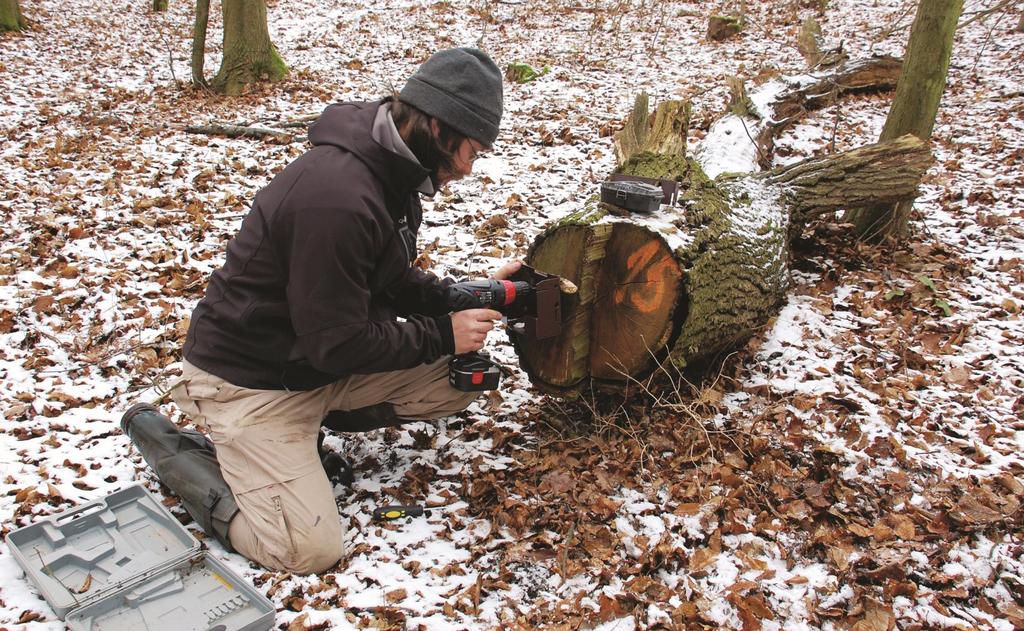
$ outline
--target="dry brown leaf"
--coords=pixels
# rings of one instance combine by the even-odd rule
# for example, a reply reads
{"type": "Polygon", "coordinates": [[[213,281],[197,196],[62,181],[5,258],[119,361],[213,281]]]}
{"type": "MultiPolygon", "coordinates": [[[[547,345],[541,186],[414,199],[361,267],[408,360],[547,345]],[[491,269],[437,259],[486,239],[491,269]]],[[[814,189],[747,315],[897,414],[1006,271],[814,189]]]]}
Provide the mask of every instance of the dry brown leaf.
{"type": "Polygon", "coordinates": [[[871,599],[867,599],[864,605],[865,615],[851,627],[851,631],[891,631],[895,626],[895,618],[890,605],[880,603],[871,599]]]}
{"type": "Polygon", "coordinates": [[[407,598],[407,592],[404,588],[400,588],[388,592],[384,595],[388,603],[397,603],[402,601],[407,598]]]}
{"type": "Polygon", "coordinates": [[[82,585],[75,592],[79,594],[82,594],[89,590],[93,581],[93,577],[91,573],[89,573],[86,578],[82,585]]]}
{"type": "Polygon", "coordinates": [[[874,536],[874,529],[866,527],[856,522],[851,522],[847,525],[847,529],[853,534],[860,537],[868,538],[874,536]]]}
{"type": "Polygon", "coordinates": [[[708,547],[697,549],[690,557],[688,567],[691,572],[698,572],[707,568],[714,562],[718,555],[718,552],[708,547]]]}
{"type": "Polygon", "coordinates": [[[897,537],[903,540],[914,540],[916,537],[916,530],[915,525],[912,519],[905,515],[890,515],[887,519],[887,521],[895,533],[897,537]]]}
{"type": "Polygon", "coordinates": [[[951,385],[955,385],[963,387],[969,384],[971,373],[970,369],[962,366],[958,366],[949,369],[942,373],[942,377],[945,382],[951,385]]]}
{"type": "Polygon", "coordinates": [[[991,524],[1002,520],[1003,516],[998,512],[980,502],[974,494],[970,494],[963,497],[957,505],[957,512],[963,521],[972,524],[991,524]]]}
{"type": "Polygon", "coordinates": [[[556,493],[561,495],[571,491],[576,488],[576,481],[574,477],[563,471],[556,470],[545,474],[541,479],[540,486],[540,490],[556,493]]]}
{"type": "Polygon", "coordinates": [[[33,302],[33,310],[39,313],[49,314],[53,312],[56,300],[52,295],[47,295],[36,298],[33,302]]]}

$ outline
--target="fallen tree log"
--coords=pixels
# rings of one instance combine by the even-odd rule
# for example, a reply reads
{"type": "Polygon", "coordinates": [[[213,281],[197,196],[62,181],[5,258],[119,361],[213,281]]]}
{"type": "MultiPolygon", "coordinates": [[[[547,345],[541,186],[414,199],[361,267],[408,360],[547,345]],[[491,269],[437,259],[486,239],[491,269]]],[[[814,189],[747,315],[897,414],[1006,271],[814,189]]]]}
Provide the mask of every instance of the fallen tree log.
{"type": "MultiPolygon", "coordinates": [[[[558,337],[538,342],[515,340],[521,363],[535,385],[550,393],[569,397],[592,384],[620,384],[647,374],[662,360],[680,367],[699,367],[748,339],[778,311],[789,285],[789,241],[794,228],[821,213],[906,198],[913,194],[932,158],[928,144],[907,135],[901,138],[764,172],[707,177],[700,163],[681,154],[639,153],[629,158],[617,171],[632,175],[675,178],[681,187],[678,205],[650,214],[629,214],[595,201],[546,229],[532,244],[526,260],[536,268],[568,278],[580,291],[563,301],[563,330],[558,337]]],[[[679,128],[662,120],[663,130],[679,128]]],[[[644,139],[644,146],[660,140],[644,139]]]]}
{"type": "MultiPolygon", "coordinates": [[[[572,280],[580,289],[563,307],[563,331],[556,339],[516,342],[522,365],[535,384],[552,393],[568,395],[591,378],[600,382],[623,382],[649,371],[663,356],[680,368],[706,361],[748,339],[777,311],[788,287],[789,239],[791,228],[820,213],[850,207],[903,199],[913,194],[932,157],[927,144],[911,135],[767,172],[708,180],[693,161],[679,160],[686,172],[679,205],[654,214],[622,216],[605,204],[596,203],[548,228],[534,243],[526,259],[531,266],[572,280]]],[[[645,154],[625,171],[647,173],[650,161],[664,164],[664,156],[645,154]]]]}

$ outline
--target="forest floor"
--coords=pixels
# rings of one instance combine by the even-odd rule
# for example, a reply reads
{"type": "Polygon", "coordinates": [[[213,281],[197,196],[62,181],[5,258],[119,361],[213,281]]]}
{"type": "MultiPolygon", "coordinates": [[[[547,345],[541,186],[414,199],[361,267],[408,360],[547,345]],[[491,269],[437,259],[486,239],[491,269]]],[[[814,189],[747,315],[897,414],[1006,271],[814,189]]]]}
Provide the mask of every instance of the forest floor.
{"type": "MultiPolygon", "coordinates": [[[[349,553],[337,568],[316,577],[266,571],[206,540],[209,550],[274,601],[280,628],[570,629],[699,628],[765,629],[1020,628],[1024,625],[1024,572],[1021,505],[1024,483],[1024,50],[1019,2],[986,16],[994,1],[968,1],[934,135],[935,166],[926,174],[909,241],[900,246],[861,246],[835,217],[809,227],[795,240],[791,293],[778,318],[701,382],[665,371],[656,392],[556,401],[531,390],[503,333],[491,336],[491,353],[510,368],[503,387],[447,421],[328,439],[356,465],[355,486],[336,490],[349,553]],[[384,525],[370,520],[372,508],[394,502],[424,504],[430,515],[384,525]]],[[[180,349],[190,314],[255,192],[306,148],[305,141],[230,139],[185,133],[187,124],[277,124],[317,113],[330,102],[385,96],[437,48],[480,43],[498,61],[550,69],[531,83],[506,83],[506,115],[494,152],[478,161],[476,173],[427,202],[420,245],[436,273],[461,278],[485,273],[524,251],[546,224],[578,208],[615,164],[609,132],[621,124],[637,91],[694,102],[693,147],[727,103],[727,74],[755,83],[804,69],[795,41],[802,19],[817,15],[827,47],[841,46],[853,58],[903,52],[915,3],[904,0],[832,0],[821,14],[792,1],[749,2],[746,30],[726,43],[706,42],[707,4],[670,1],[570,2],[278,1],[269,8],[269,33],[292,72],[284,81],[227,99],[188,87],[192,7],[178,0],[163,14],[151,14],[148,2],[20,0],[29,30],[0,36],[0,511],[3,533],[141,481],[198,536],[202,534],[131,449],[116,423],[130,403],[156,400],[180,373],[180,349]]],[[[778,164],[869,143],[878,137],[892,93],[847,97],[787,131],[778,146],[778,164]]],[[[6,546],[0,546],[0,628],[57,629],[63,625],[23,576],[6,546]]],[[[215,4],[209,37],[208,73],[219,63],[219,5],[215,4]]],[[[171,403],[161,408],[178,422],[188,422],[171,403]]]]}

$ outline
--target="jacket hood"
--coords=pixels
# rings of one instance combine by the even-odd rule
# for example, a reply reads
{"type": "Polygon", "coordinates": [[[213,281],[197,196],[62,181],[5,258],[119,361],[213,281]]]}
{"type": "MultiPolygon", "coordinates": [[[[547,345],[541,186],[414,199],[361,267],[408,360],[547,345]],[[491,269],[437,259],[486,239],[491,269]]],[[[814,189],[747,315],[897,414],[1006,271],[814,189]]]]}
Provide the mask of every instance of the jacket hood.
{"type": "Polygon", "coordinates": [[[351,153],[359,159],[392,191],[404,194],[416,189],[431,173],[419,164],[381,146],[372,136],[371,132],[378,110],[388,99],[367,103],[339,103],[328,106],[309,130],[309,140],[314,146],[333,145],[351,153]]]}

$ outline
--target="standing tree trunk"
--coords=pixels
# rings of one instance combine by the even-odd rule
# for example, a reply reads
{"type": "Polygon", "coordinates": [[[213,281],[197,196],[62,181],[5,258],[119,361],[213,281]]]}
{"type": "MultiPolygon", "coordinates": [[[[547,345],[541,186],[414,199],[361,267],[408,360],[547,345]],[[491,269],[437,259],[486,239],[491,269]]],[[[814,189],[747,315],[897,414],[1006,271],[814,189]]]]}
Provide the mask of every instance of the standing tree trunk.
{"type": "Polygon", "coordinates": [[[209,0],[197,0],[192,46],[191,69],[193,86],[200,88],[207,88],[208,84],[205,78],[204,71],[205,48],[209,11],[209,0]]]}
{"type": "Polygon", "coordinates": [[[266,4],[264,0],[223,0],[224,31],[222,64],[217,74],[211,82],[211,86],[214,90],[230,95],[240,94],[246,85],[262,80],[277,81],[287,74],[288,69],[270,40],[267,22],[266,4]]]}
{"type": "MultiPolygon", "coordinates": [[[[954,35],[963,6],[963,0],[921,0],[909,38],[902,74],[897,85],[896,95],[879,140],[888,140],[911,133],[924,141],[930,138],[941,98],[945,88],[954,35]]],[[[854,225],[859,235],[866,240],[877,241],[889,236],[901,237],[907,234],[913,198],[891,205],[854,209],[847,212],[844,219],[854,225]]]]}
{"type": "Polygon", "coordinates": [[[19,31],[26,27],[26,23],[21,13],[18,0],[0,0],[0,31],[19,31]]]}

